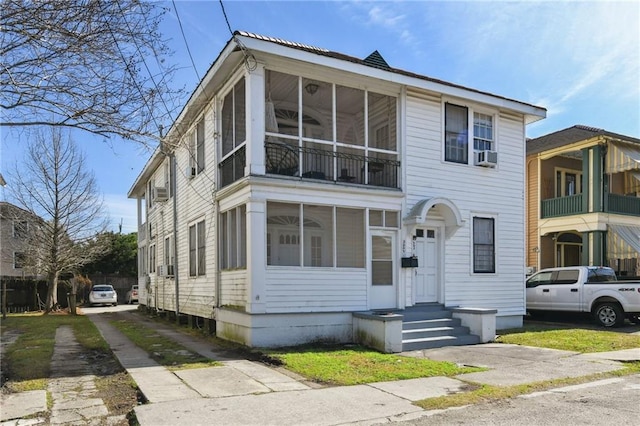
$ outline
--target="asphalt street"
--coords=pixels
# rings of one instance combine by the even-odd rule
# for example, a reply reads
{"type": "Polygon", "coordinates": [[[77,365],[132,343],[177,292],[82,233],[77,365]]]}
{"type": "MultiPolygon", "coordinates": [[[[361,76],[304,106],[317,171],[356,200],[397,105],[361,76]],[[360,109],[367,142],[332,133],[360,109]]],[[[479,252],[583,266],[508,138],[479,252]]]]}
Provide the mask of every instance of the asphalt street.
{"type": "Polygon", "coordinates": [[[414,420],[396,423],[400,426],[447,425],[524,425],[530,426],[541,425],[637,425],[640,420],[640,374],[602,380],[573,386],[569,386],[489,403],[435,412],[414,420]]]}

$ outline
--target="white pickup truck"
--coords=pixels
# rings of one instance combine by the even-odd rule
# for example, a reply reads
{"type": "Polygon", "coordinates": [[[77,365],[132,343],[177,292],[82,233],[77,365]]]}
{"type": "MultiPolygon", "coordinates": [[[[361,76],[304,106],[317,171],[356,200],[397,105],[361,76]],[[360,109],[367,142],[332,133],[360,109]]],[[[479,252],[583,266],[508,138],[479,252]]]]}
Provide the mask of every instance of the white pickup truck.
{"type": "Polygon", "coordinates": [[[591,312],[598,323],[606,327],[612,327],[621,326],[624,322],[625,317],[635,323],[640,323],[640,282],[634,281],[618,281],[614,271],[609,267],[575,266],[544,269],[529,277],[526,282],[526,303],[527,309],[531,315],[552,311],[579,312],[591,312]]]}

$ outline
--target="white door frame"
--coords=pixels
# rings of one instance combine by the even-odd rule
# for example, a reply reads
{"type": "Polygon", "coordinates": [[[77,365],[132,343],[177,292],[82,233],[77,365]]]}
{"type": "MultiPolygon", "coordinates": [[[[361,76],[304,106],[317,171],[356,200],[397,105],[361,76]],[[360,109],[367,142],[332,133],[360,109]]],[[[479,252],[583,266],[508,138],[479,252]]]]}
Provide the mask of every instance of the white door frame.
{"type": "Polygon", "coordinates": [[[383,230],[371,230],[368,234],[368,254],[367,259],[368,281],[368,303],[369,309],[394,309],[398,307],[398,303],[399,297],[398,292],[399,284],[398,267],[399,263],[398,258],[398,238],[397,231],[383,230]],[[391,286],[373,286],[372,274],[373,246],[372,241],[374,236],[391,237],[391,274],[393,282],[391,286]]]}
{"type": "MultiPolygon", "coordinates": [[[[435,302],[445,304],[444,277],[445,255],[444,249],[445,231],[445,224],[441,221],[427,220],[425,223],[418,226],[413,229],[412,237],[415,236],[417,230],[420,229],[424,231],[425,238],[426,240],[427,230],[431,229],[435,231],[435,249],[437,254],[436,265],[436,293],[435,302]]],[[[413,304],[420,303],[422,302],[417,300],[416,273],[418,271],[412,271],[411,276],[411,285],[412,291],[411,300],[413,304]]],[[[418,258],[419,263],[424,260],[418,258]]]]}

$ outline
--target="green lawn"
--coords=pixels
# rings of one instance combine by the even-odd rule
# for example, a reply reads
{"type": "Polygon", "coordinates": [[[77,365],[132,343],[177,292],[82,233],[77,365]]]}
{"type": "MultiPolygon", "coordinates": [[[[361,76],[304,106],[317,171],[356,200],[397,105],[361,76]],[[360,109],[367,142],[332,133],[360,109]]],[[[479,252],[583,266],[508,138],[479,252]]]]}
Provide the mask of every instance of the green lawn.
{"type": "Polygon", "coordinates": [[[496,342],[565,350],[583,353],[603,352],[635,348],[640,348],[640,336],[607,330],[596,330],[577,328],[557,328],[553,326],[539,325],[527,325],[523,328],[503,331],[496,342]]]}
{"type": "Polygon", "coordinates": [[[50,374],[50,364],[55,342],[55,333],[58,326],[67,325],[73,327],[74,334],[79,343],[87,349],[108,352],[110,349],[94,325],[87,317],[55,314],[44,315],[37,313],[35,314],[10,314],[3,320],[1,329],[4,341],[4,334],[11,330],[19,331],[20,335],[17,340],[6,349],[3,361],[3,373],[9,380],[10,387],[15,391],[27,390],[46,389],[47,379],[50,374]]]}
{"type": "Polygon", "coordinates": [[[335,385],[351,385],[375,382],[400,380],[436,376],[452,376],[470,372],[483,371],[479,368],[467,367],[461,367],[453,363],[414,358],[382,353],[361,347],[346,348],[342,347],[298,347],[265,352],[271,357],[281,362],[284,367],[301,375],[317,382],[335,385]]]}

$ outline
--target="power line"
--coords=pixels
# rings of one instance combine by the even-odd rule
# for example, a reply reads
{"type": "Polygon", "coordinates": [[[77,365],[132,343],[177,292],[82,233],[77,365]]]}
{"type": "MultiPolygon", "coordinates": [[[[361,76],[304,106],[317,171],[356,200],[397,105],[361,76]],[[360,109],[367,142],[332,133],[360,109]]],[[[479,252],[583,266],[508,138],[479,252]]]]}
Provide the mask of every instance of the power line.
{"type": "Polygon", "coordinates": [[[228,19],[223,2],[222,0],[219,0],[220,5],[229,31],[232,37],[234,37],[234,35],[228,19]]]}
{"type": "Polygon", "coordinates": [[[199,82],[201,80],[197,69],[187,41],[183,27],[177,8],[175,1],[176,0],[172,0],[172,2],[174,9],[179,25],[184,42],[193,67],[199,82]]]}
{"type": "MultiPolygon", "coordinates": [[[[159,87],[154,78],[143,55],[135,37],[132,37],[133,43],[135,46],[138,53],[142,60],[144,65],[159,96],[162,103],[167,111],[168,116],[171,117],[171,112],[163,97],[159,87]]],[[[133,32],[131,28],[124,12],[120,4],[119,0],[117,0],[116,3],[123,17],[123,19],[130,33],[133,34],[133,32]]],[[[157,55],[154,49],[154,55],[156,55],[157,60],[157,55]]],[[[154,111],[151,111],[152,116],[154,111]]]]}

